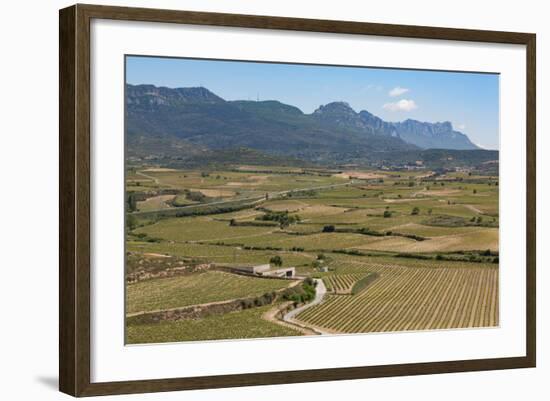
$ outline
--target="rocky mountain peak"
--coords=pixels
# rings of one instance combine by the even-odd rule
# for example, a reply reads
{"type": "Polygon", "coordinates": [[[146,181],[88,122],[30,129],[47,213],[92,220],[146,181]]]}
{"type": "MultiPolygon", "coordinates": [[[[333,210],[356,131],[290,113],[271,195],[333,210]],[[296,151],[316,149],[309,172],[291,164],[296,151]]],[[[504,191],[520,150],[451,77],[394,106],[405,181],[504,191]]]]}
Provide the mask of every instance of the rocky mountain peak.
{"type": "Polygon", "coordinates": [[[355,115],[355,112],[347,102],[341,101],[335,101],[337,102],[332,102],[325,105],[321,105],[315,110],[313,114],[318,114],[316,115],[330,113],[332,114],[337,113],[352,115],[355,115]]]}

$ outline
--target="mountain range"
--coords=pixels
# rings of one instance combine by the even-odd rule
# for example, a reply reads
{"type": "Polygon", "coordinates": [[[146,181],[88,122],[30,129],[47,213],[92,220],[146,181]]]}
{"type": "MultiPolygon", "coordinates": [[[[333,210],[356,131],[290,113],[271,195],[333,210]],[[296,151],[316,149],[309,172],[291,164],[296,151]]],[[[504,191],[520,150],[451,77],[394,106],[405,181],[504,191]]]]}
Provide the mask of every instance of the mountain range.
{"type": "Polygon", "coordinates": [[[393,154],[401,152],[417,152],[426,149],[471,150],[478,149],[465,134],[454,130],[450,122],[429,123],[409,119],[402,122],[387,122],[365,110],[357,112],[344,102],[334,102],[321,106],[310,114],[306,114],[296,107],[273,100],[263,101],[227,101],[203,87],[178,88],[174,89],[149,85],[134,85],[126,84],[126,141],[129,156],[144,157],[152,155],[186,158],[235,149],[246,149],[250,152],[308,160],[313,162],[334,161],[351,161],[359,159],[378,159],[384,154],[393,154]]]}

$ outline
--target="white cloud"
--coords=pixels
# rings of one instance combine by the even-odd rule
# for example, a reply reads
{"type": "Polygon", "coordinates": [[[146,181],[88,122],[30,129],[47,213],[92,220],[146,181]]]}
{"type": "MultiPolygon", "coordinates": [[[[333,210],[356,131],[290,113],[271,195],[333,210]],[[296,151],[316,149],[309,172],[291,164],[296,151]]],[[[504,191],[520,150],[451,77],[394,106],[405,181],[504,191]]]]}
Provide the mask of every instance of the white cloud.
{"type": "Polygon", "coordinates": [[[464,130],[466,129],[466,125],[462,123],[461,124],[457,124],[456,127],[456,128],[460,130],[464,130]]]}
{"type": "Polygon", "coordinates": [[[387,103],[383,105],[383,109],[390,111],[403,111],[408,112],[418,108],[418,107],[414,101],[414,100],[401,99],[401,100],[391,103],[387,103]]]}
{"type": "Polygon", "coordinates": [[[389,91],[388,94],[391,97],[395,97],[400,96],[410,91],[409,90],[409,89],[397,86],[389,91]]]}

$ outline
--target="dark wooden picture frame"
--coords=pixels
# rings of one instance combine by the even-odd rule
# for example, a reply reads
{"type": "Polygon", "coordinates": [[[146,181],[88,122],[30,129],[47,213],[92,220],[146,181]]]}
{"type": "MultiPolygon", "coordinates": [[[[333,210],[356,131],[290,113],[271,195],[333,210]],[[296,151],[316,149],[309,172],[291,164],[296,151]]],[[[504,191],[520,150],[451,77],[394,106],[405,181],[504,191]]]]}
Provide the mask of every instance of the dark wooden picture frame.
{"type": "Polygon", "coordinates": [[[62,392],[75,396],[85,396],[213,388],[367,378],[534,367],[536,362],[536,277],[535,256],[536,238],[535,139],[536,103],[536,38],[535,34],[396,25],[260,16],[84,5],[76,5],[60,10],[59,23],[60,30],[59,111],[60,137],[59,196],[60,235],[59,352],[59,387],[62,392]],[[90,349],[90,41],[90,23],[93,18],[102,19],[172,23],[350,34],[513,44],[526,45],[527,153],[527,200],[526,318],[526,356],[518,357],[323,369],[146,380],[92,383],[90,377],[91,354],[90,349]]]}

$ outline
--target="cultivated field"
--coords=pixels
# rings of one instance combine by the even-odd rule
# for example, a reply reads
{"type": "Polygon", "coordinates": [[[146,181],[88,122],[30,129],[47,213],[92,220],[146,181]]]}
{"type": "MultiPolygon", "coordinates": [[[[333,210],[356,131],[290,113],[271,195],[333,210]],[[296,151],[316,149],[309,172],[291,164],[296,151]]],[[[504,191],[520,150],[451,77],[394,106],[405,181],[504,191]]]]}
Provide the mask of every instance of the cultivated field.
{"type": "Polygon", "coordinates": [[[232,338],[258,338],[292,336],[302,335],[297,330],[267,321],[261,317],[269,310],[269,306],[265,306],[247,310],[211,316],[200,319],[191,319],[175,321],[164,321],[156,323],[141,323],[139,317],[127,318],[127,331],[126,335],[127,343],[152,343],[206,340],[216,340],[232,338]]]}
{"type": "Polygon", "coordinates": [[[140,166],[128,170],[126,176],[127,202],[127,234],[126,249],[132,260],[132,268],[127,270],[126,312],[127,316],[127,342],[132,343],[301,335],[314,332],[351,333],[489,327],[499,325],[498,283],[499,229],[498,177],[485,175],[477,171],[437,172],[423,170],[407,171],[282,167],[239,165],[212,170],[182,170],[140,166]],[[271,264],[272,268],[296,267],[296,277],[275,279],[237,273],[233,267],[271,264]],[[286,312],[312,300],[310,278],[321,278],[328,291],[321,302],[294,316],[297,326],[282,320],[286,312]]]}
{"type": "Polygon", "coordinates": [[[148,280],[127,286],[127,313],[145,312],[157,310],[164,310],[173,308],[246,297],[256,296],[283,288],[289,285],[289,281],[272,279],[259,279],[216,271],[208,271],[203,273],[190,274],[171,278],[164,278],[148,280]]]}
{"type": "MultiPolygon", "coordinates": [[[[366,289],[355,295],[329,295],[321,305],[310,308],[298,315],[297,319],[314,327],[318,327],[335,332],[350,333],[459,328],[498,326],[498,268],[492,265],[468,266],[462,263],[447,263],[436,266],[409,266],[390,263],[367,263],[348,261],[348,268],[340,269],[355,271],[362,270],[379,273],[379,277],[366,289]]],[[[349,277],[352,274],[344,274],[340,277],[349,277]]],[[[335,274],[331,279],[341,276],[335,274]]]]}

